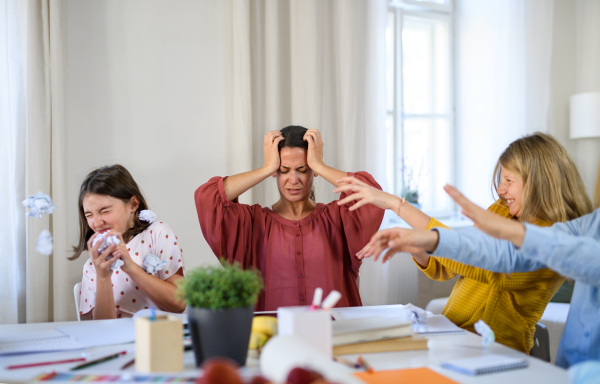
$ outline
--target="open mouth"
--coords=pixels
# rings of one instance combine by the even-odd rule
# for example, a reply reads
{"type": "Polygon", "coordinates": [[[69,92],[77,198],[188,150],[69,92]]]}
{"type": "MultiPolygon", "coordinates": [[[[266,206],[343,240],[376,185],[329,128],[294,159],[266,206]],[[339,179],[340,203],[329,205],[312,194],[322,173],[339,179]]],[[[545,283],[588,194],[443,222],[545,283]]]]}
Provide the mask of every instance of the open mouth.
{"type": "Polygon", "coordinates": [[[506,201],[508,206],[511,206],[515,201],[515,199],[509,199],[505,198],[506,201]]]}
{"type": "Polygon", "coordinates": [[[99,230],[96,232],[103,234],[111,230],[109,229],[111,228],[104,228],[99,230]]]}

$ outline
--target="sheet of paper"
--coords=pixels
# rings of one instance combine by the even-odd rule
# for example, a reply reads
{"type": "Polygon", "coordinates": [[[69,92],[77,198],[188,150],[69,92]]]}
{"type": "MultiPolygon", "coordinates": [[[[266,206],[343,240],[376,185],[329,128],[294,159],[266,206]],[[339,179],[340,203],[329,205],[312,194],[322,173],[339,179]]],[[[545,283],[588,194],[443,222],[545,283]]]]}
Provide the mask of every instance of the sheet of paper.
{"type": "Polygon", "coordinates": [[[427,317],[427,324],[424,330],[419,330],[415,333],[422,334],[461,334],[466,332],[465,330],[460,328],[453,323],[447,318],[443,315],[435,315],[427,317]]]}
{"type": "Polygon", "coordinates": [[[71,326],[58,327],[57,330],[73,337],[86,348],[116,344],[131,343],[135,341],[135,328],[133,319],[112,319],[114,320],[90,321],[83,321],[71,326]]]}
{"type": "Polygon", "coordinates": [[[28,353],[83,349],[85,347],[76,340],[57,330],[29,332],[11,334],[6,334],[0,335],[0,355],[6,355],[28,353]]]}
{"type": "Polygon", "coordinates": [[[401,313],[405,306],[398,304],[396,305],[384,305],[374,306],[352,307],[336,308],[329,310],[330,313],[335,320],[346,319],[352,319],[370,317],[397,317],[401,316],[401,313]]]}

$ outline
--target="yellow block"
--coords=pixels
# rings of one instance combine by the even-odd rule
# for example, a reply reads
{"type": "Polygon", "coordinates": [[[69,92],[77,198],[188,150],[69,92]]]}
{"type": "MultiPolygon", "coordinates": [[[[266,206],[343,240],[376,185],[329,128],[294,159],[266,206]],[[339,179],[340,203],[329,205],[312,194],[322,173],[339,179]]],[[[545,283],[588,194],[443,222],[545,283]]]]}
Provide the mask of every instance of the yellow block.
{"type": "Polygon", "coordinates": [[[136,354],[135,358],[136,370],[139,372],[179,372],[183,371],[183,356],[184,350],[183,346],[182,325],[181,321],[176,317],[168,315],[169,316],[157,316],[154,322],[147,317],[139,317],[135,319],[136,339],[136,354]]]}

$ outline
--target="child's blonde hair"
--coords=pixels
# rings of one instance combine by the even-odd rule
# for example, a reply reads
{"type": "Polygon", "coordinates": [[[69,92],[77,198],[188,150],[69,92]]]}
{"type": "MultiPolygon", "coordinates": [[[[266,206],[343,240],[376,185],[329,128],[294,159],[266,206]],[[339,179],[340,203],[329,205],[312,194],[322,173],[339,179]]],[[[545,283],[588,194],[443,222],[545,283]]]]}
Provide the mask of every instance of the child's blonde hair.
{"type": "MultiPolygon", "coordinates": [[[[593,208],[580,175],[573,161],[565,149],[554,137],[540,132],[536,132],[512,142],[499,158],[494,171],[493,188],[497,194],[498,188],[502,180],[501,167],[522,177],[523,181],[523,213],[520,221],[531,222],[539,220],[550,222],[563,222],[577,218],[591,212],[593,208]]],[[[501,196],[502,202],[507,202],[501,196]]]]}

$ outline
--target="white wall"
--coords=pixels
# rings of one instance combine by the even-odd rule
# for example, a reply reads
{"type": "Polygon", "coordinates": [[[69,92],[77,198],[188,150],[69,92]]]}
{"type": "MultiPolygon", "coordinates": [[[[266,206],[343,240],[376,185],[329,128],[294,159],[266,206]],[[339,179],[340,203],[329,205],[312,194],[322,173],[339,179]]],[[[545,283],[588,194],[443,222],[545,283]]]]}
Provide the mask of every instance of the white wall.
{"type": "MultiPolygon", "coordinates": [[[[100,166],[119,163],[127,167],[143,190],[150,208],[163,220],[171,225],[180,240],[187,269],[204,264],[215,264],[217,260],[204,240],[198,223],[193,197],[194,190],[212,176],[226,174],[225,76],[222,23],[219,0],[179,0],[174,2],[158,0],[117,0],[95,1],[69,0],[68,5],[67,82],[68,214],[70,218],[68,230],[69,244],[76,244],[78,235],[77,202],[80,184],[88,172],[100,166]]],[[[81,280],[82,265],[89,256],[85,255],[72,264],[72,284],[81,280]]],[[[68,250],[55,250],[55,257],[69,256],[68,250]]]]}
{"type": "Polygon", "coordinates": [[[600,156],[600,138],[571,140],[569,136],[569,99],[571,95],[583,92],[600,91],[600,23],[600,2],[587,0],[578,0],[574,1],[554,1],[554,8],[552,60],[551,67],[551,102],[549,114],[549,133],[553,135],[568,149],[580,172],[589,194],[592,197],[600,156]]]}

